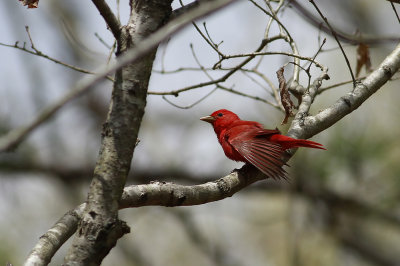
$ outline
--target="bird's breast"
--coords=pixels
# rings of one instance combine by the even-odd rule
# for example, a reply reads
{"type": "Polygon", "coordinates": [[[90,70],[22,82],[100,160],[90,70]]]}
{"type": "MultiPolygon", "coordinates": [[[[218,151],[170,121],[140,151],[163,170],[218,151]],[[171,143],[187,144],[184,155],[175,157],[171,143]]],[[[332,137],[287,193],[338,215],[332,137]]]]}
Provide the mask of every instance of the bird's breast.
{"type": "Polygon", "coordinates": [[[221,145],[225,154],[228,158],[232,160],[237,161],[247,162],[243,156],[229,143],[229,134],[225,134],[227,133],[226,131],[222,133],[224,134],[220,134],[218,138],[221,145]]]}

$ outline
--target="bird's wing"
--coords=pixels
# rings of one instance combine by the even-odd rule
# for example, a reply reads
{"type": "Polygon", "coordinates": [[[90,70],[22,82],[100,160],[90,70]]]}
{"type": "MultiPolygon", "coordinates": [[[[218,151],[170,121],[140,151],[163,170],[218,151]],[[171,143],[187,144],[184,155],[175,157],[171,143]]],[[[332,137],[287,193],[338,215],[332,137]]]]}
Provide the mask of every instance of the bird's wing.
{"type": "Polygon", "coordinates": [[[231,137],[228,141],[248,162],[252,164],[256,167],[262,172],[269,177],[276,179],[281,179],[279,178],[287,179],[286,172],[282,167],[285,163],[282,158],[282,149],[280,145],[269,141],[265,135],[276,134],[277,132],[270,130],[272,132],[261,132],[264,130],[258,130],[251,132],[244,132],[237,135],[231,137]]]}

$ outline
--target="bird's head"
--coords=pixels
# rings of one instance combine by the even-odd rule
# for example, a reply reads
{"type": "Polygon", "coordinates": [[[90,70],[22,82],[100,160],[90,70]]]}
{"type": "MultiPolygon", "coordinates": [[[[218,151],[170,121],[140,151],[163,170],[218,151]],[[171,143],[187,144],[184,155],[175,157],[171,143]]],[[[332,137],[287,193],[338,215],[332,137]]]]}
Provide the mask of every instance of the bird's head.
{"type": "Polygon", "coordinates": [[[212,124],[216,133],[219,134],[219,132],[226,128],[228,128],[231,123],[240,119],[236,114],[230,111],[225,109],[221,109],[214,112],[210,115],[209,116],[201,117],[200,120],[207,122],[212,124]]]}

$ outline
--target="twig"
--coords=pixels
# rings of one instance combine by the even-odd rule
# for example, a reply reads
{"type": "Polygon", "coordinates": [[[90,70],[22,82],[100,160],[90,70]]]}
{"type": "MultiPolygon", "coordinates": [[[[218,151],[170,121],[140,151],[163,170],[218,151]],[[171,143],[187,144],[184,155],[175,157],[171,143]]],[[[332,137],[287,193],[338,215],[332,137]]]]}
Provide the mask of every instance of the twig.
{"type": "MultiPolygon", "coordinates": [[[[205,26],[205,24],[203,24],[206,30],[206,32],[208,36],[208,39],[203,33],[194,21],[193,23],[192,23],[196,30],[209,45],[218,53],[220,57],[224,55],[219,51],[218,47],[219,46],[215,44],[210,37],[205,26]]],[[[182,1],[183,0],[179,0],[180,3],[183,8],[184,5],[182,1]]]]}
{"type": "Polygon", "coordinates": [[[397,18],[399,23],[400,23],[400,18],[395,7],[394,3],[392,2],[390,2],[393,10],[397,18]]]}
{"type": "Polygon", "coordinates": [[[164,45],[164,49],[162,50],[161,57],[161,68],[163,72],[165,69],[165,58],[167,49],[168,47],[169,41],[170,40],[166,41],[164,45]]]}
{"type": "Polygon", "coordinates": [[[273,83],[270,79],[261,72],[256,69],[254,69],[253,72],[263,79],[269,85],[271,89],[276,102],[278,103],[279,108],[281,111],[285,111],[283,106],[281,102],[280,101],[280,97],[278,89],[273,83]]]}
{"type": "Polygon", "coordinates": [[[233,2],[235,0],[218,0],[220,1],[204,2],[196,8],[170,22],[165,25],[152,35],[139,42],[136,46],[119,57],[119,60],[106,68],[103,67],[97,70],[95,75],[91,76],[85,77],[67,94],[62,98],[44,110],[30,123],[26,126],[11,131],[4,136],[0,137],[0,153],[14,148],[31,132],[51,117],[67,103],[88,91],[90,89],[99,82],[104,79],[104,77],[128,64],[137,60],[142,56],[150,51],[160,43],[168,38],[168,37],[177,32],[193,20],[202,17],[215,11],[233,2]]]}
{"type": "MultiPolygon", "coordinates": [[[[396,43],[400,41],[400,39],[398,36],[394,37],[386,37],[382,36],[374,37],[376,36],[368,37],[363,35],[362,39],[358,36],[352,33],[350,34],[342,32],[340,30],[333,28],[338,38],[343,42],[354,45],[358,44],[362,42],[366,44],[378,44],[390,42],[394,42],[396,43]]],[[[329,28],[325,25],[316,17],[299,3],[299,1],[295,0],[289,0],[289,4],[294,7],[294,10],[299,12],[301,17],[305,19],[311,24],[315,27],[330,35],[332,34],[329,28]]]]}
{"type": "MultiPolygon", "coordinates": [[[[276,15],[275,11],[274,11],[271,6],[267,1],[266,3],[270,10],[270,12],[269,12],[263,8],[256,2],[252,0],[249,1],[252,3],[267,15],[274,19],[277,23],[280,29],[282,35],[284,34],[286,42],[288,42],[292,50],[294,55],[299,55],[298,49],[296,44],[290,33],[280,20],[278,18],[276,15]]],[[[298,82],[300,70],[297,66],[300,64],[298,58],[294,57],[294,61],[295,65],[293,73],[293,82],[298,82]]]]}
{"type": "Polygon", "coordinates": [[[224,56],[220,51],[218,47],[212,40],[207,38],[197,25],[197,24],[193,22],[193,26],[194,26],[196,30],[209,45],[217,52],[220,57],[220,58],[224,56]]]}
{"type": "MultiPolygon", "coordinates": [[[[264,33],[264,39],[268,39],[269,32],[272,25],[272,22],[275,20],[271,17],[270,17],[264,33]]],[[[275,14],[276,12],[277,14],[282,7],[285,1],[283,0],[279,0],[279,2],[278,6],[275,10],[275,14]]],[[[258,69],[261,63],[264,58],[265,57],[260,57],[259,61],[256,64],[254,68],[254,69],[258,69]]]]}
{"type": "Polygon", "coordinates": [[[353,88],[357,87],[356,86],[356,80],[353,73],[350,63],[344,50],[340,42],[336,33],[329,23],[328,20],[322,13],[314,1],[315,0],[309,0],[309,1],[315,8],[321,17],[325,22],[331,31],[331,32],[339,46],[344,57],[347,65],[350,72],[353,83],[353,88]]]}
{"type": "MultiPolygon", "coordinates": [[[[193,107],[201,102],[213,93],[218,89],[218,86],[216,86],[216,87],[198,100],[191,104],[186,106],[181,106],[174,103],[167,99],[165,95],[162,96],[162,99],[173,106],[182,109],[189,109],[193,107]]],[[[191,51],[194,58],[199,67],[207,77],[211,80],[213,80],[213,79],[204,68],[200,61],[199,60],[194,50],[193,45],[191,42],[190,47],[191,51]]]]}
{"type": "MultiPolygon", "coordinates": [[[[220,83],[225,81],[232,75],[239,70],[245,65],[251,61],[255,56],[256,55],[250,55],[250,56],[237,65],[233,68],[227,73],[221,77],[217,79],[212,81],[204,82],[198,84],[185,87],[181,89],[171,91],[167,92],[148,92],[148,94],[155,95],[171,95],[178,96],[180,93],[188,91],[197,88],[203,87],[220,83]]],[[[268,41],[264,40],[263,40],[255,52],[258,52],[264,48],[268,41]]]]}
{"type": "Polygon", "coordinates": [[[107,60],[107,64],[109,64],[112,57],[114,53],[117,46],[117,42],[115,39],[112,47],[111,47],[107,60]]]}
{"type": "MultiPolygon", "coordinates": [[[[16,42],[14,45],[2,43],[0,43],[0,46],[8,47],[17,49],[28,53],[34,55],[41,57],[42,57],[55,63],[71,69],[78,72],[95,75],[97,73],[88,70],[71,65],[56,59],[45,54],[36,48],[32,51],[27,49],[25,45],[21,46],[19,46],[19,42],[16,42]]],[[[111,81],[115,81],[114,80],[111,76],[108,76],[105,78],[111,81]]]]}
{"type": "Polygon", "coordinates": [[[217,43],[213,41],[208,31],[206,24],[206,22],[203,22],[203,26],[208,38],[215,46],[216,47],[218,48],[223,42],[224,41],[219,41],[221,42],[217,44],[217,43]]]}
{"type": "MultiPolygon", "coordinates": [[[[241,73],[257,85],[264,90],[264,91],[269,92],[270,95],[273,96],[273,93],[270,91],[269,91],[267,87],[266,87],[259,81],[255,78],[251,76],[251,72],[249,72],[241,70],[241,73]]],[[[256,75],[258,74],[252,73],[256,75]]]]}
{"type": "MultiPolygon", "coordinates": [[[[348,81],[341,82],[331,85],[332,86],[323,87],[318,90],[318,94],[320,94],[330,89],[342,86],[348,84],[352,83],[353,82],[352,80],[348,80],[348,81]]],[[[364,77],[360,77],[362,78],[357,79],[357,81],[360,81],[366,78],[364,77]]]]}
{"type": "MultiPolygon", "coordinates": [[[[324,67],[313,58],[304,56],[302,56],[292,53],[282,52],[276,51],[278,52],[257,52],[241,54],[229,55],[224,55],[224,56],[223,60],[228,59],[243,57],[251,56],[255,56],[274,55],[284,55],[295,58],[308,61],[315,64],[318,67],[322,70],[324,67]]],[[[216,63],[216,64],[220,64],[222,60],[221,60],[216,63]]]]}
{"type": "Polygon", "coordinates": [[[239,91],[235,90],[234,89],[225,87],[219,84],[216,86],[221,89],[231,93],[245,97],[258,101],[268,104],[280,110],[280,109],[279,105],[273,103],[267,100],[257,96],[253,96],[239,91]]]}
{"type": "Polygon", "coordinates": [[[109,50],[112,48],[109,44],[106,43],[100,35],[96,32],[94,34],[97,39],[109,50]]]}
{"type": "MultiPolygon", "coordinates": [[[[307,88],[311,87],[310,86],[311,80],[311,76],[310,71],[312,64],[312,62],[310,62],[310,63],[306,70],[305,70],[308,76],[309,76],[307,88]]],[[[320,53],[322,48],[326,42],[326,38],[324,38],[320,46],[319,47],[318,51],[316,52],[313,58],[314,61],[315,59],[319,53],[320,53]]],[[[323,71],[324,71],[324,68],[322,67],[319,68],[323,71]]]]}
{"type": "Polygon", "coordinates": [[[189,105],[185,106],[181,106],[174,103],[167,99],[165,95],[162,96],[162,99],[166,101],[168,103],[175,107],[179,108],[180,109],[189,109],[193,107],[201,102],[216,91],[218,88],[218,86],[215,87],[215,88],[199,99],[193,103],[189,105]]]}

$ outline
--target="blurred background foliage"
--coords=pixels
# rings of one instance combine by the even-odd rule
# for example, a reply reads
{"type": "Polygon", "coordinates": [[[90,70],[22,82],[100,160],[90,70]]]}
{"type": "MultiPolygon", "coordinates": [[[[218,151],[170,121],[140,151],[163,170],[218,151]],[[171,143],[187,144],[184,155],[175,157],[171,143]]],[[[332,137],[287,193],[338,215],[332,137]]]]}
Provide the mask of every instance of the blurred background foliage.
{"type": "MultiPolygon", "coordinates": [[[[327,147],[327,151],[299,150],[289,163],[290,182],[264,181],[253,185],[230,198],[201,206],[174,208],[146,207],[121,211],[121,217],[132,227],[132,233],[122,238],[102,264],[107,265],[307,265],[398,265],[400,258],[400,167],[399,129],[400,119],[398,80],[394,80],[386,85],[357,110],[332,127],[313,138],[327,147]]],[[[15,151],[0,154],[0,263],[10,262],[19,266],[40,236],[64,213],[85,200],[99,146],[101,126],[107,112],[112,82],[105,81],[89,93],[69,104],[50,121],[31,134],[15,151]]],[[[244,119],[260,121],[270,128],[279,127],[284,133],[287,127],[280,125],[284,114],[262,102],[218,90],[190,109],[176,108],[159,96],[149,96],[140,136],[141,141],[135,152],[128,184],[147,183],[152,180],[169,181],[185,184],[196,184],[216,179],[242,165],[226,160],[210,126],[197,119],[219,108],[232,109],[244,119]]],[[[16,1],[0,1],[0,42],[13,45],[17,41],[29,48],[30,44],[25,28],[27,24],[36,49],[69,64],[91,70],[108,61],[113,41],[96,9],[89,1],[59,1],[41,0],[38,10],[26,10],[16,1]]],[[[2,134],[32,120],[39,111],[66,93],[84,74],[13,48],[0,46],[0,130],[2,134]]],[[[159,47],[149,91],[168,91],[208,80],[202,71],[178,71],[172,74],[159,73],[184,67],[198,67],[190,46],[203,66],[211,67],[219,58],[192,27],[188,28],[159,47]]],[[[269,18],[248,1],[241,1],[204,20],[211,36],[227,54],[251,52],[258,46],[269,18]]],[[[368,0],[346,1],[317,1],[321,9],[336,28],[351,35],[358,31],[369,36],[398,36],[399,25],[389,2],[368,0]]],[[[323,83],[323,87],[351,79],[334,39],[307,22],[307,18],[289,5],[279,17],[295,39],[301,55],[312,56],[318,49],[318,39],[328,37],[327,43],[317,60],[328,67],[331,80],[323,83]]],[[[264,81],[237,72],[223,85],[271,101],[264,81]]],[[[331,104],[351,88],[351,84],[327,90],[319,96],[313,106],[314,113],[331,104]]],[[[291,59],[283,56],[267,56],[259,69],[277,86],[275,71],[291,59]]],[[[175,96],[166,96],[169,101],[182,106],[190,105],[214,89],[209,86],[175,96]]],[[[376,67],[397,43],[384,41],[370,47],[372,68],[376,67]]],[[[128,0],[109,1],[115,11],[119,2],[121,22],[127,21],[128,0]]],[[[353,69],[356,63],[356,47],[343,43],[353,69]]],[[[52,261],[53,265],[61,265],[68,241],[52,261]]],[[[273,43],[268,49],[274,51],[290,51],[288,47],[273,43]]],[[[300,1],[309,12],[316,14],[307,1],[300,1]]],[[[308,77],[302,73],[301,80],[305,85],[308,77]]],[[[219,77],[220,73],[210,72],[213,77],[219,77]]],[[[314,77],[319,71],[312,69],[314,77]]]]}

